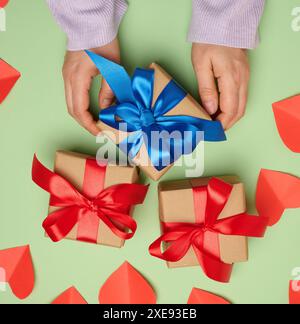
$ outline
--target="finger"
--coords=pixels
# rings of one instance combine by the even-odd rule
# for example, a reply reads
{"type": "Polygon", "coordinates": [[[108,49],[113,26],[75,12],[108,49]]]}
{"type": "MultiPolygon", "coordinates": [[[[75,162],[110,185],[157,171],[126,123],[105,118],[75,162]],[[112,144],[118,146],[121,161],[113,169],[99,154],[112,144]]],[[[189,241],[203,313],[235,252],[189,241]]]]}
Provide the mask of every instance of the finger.
{"type": "Polygon", "coordinates": [[[100,92],[99,93],[99,105],[101,109],[104,109],[109,107],[113,104],[114,100],[115,97],[113,92],[106,81],[104,80],[106,79],[102,79],[102,83],[100,92]]]}
{"type": "Polygon", "coordinates": [[[204,107],[210,115],[212,115],[216,113],[218,109],[219,100],[218,95],[213,69],[210,63],[208,63],[208,65],[204,67],[196,69],[196,74],[198,82],[199,87],[199,91],[202,103],[204,107]]]}
{"type": "Polygon", "coordinates": [[[72,93],[72,89],[70,80],[66,77],[64,77],[65,96],[68,111],[71,116],[74,116],[73,104],[72,93]]]}
{"type": "Polygon", "coordinates": [[[89,91],[91,84],[92,79],[89,75],[82,73],[78,73],[72,81],[73,94],[72,97],[73,105],[74,117],[78,122],[81,125],[86,129],[92,134],[96,136],[100,133],[93,118],[89,111],[89,105],[90,101],[89,96],[89,91]]]}
{"type": "Polygon", "coordinates": [[[76,119],[81,126],[82,126],[89,132],[93,135],[97,137],[100,132],[100,131],[97,126],[97,124],[90,113],[91,112],[85,111],[83,111],[76,115],[77,117],[76,119]]]}
{"type": "Polygon", "coordinates": [[[238,84],[232,76],[228,72],[221,76],[218,80],[219,89],[220,93],[220,105],[221,113],[217,118],[222,124],[225,130],[229,129],[231,124],[237,116],[239,107],[239,88],[238,84]]]}
{"type": "Polygon", "coordinates": [[[241,86],[239,92],[239,106],[237,114],[235,119],[229,124],[228,128],[230,128],[241,119],[244,117],[246,110],[247,101],[248,97],[248,82],[244,82],[241,86]]]}

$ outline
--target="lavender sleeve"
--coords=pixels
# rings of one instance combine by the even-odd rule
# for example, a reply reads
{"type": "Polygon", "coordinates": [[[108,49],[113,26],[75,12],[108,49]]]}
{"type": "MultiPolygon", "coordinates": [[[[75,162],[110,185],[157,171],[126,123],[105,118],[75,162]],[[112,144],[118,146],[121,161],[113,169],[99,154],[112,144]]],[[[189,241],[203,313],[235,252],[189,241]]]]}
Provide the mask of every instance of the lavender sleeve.
{"type": "Polygon", "coordinates": [[[265,0],[193,0],[193,13],[188,38],[188,40],[191,42],[222,45],[232,47],[250,49],[254,48],[259,44],[258,28],[263,11],[265,2],[265,0]]]}
{"type": "Polygon", "coordinates": [[[47,0],[50,9],[57,22],[68,36],[68,48],[70,51],[74,51],[99,47],[107,44],[114,40],[117,35],[119,26],[128,6],[126,0],[47,0]]]}

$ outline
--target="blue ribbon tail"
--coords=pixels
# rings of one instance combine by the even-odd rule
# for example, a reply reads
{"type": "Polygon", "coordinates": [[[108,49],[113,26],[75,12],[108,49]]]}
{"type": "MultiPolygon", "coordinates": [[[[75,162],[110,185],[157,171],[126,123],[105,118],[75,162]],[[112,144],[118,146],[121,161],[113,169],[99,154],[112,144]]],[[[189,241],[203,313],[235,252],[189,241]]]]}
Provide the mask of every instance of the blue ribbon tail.
{"type": "Polygon", "coordinates": [[[196,148],[200,142],[204,140],[204,133],[192,124],[182,124],[174,122],[161,122],[153,127],[153,126],[145,131],[144,138],[144,142],[147,143],[148,154],[154,167],[159,171],[160,171],[177,161],[182,156],[191,154],[196,148]]]}
{"type": "Polygon", "coordinates": [[[204,134],[204,140],[208,142],[215,142],[226,141],[227,139],[222,125],[221,122],[217,121],[212,121],[206,120],[202,123],[202,127],[204,134]]]}
{"type": "Polygon", "coordinates": [[[154,70],[137,68],[132,78],[132,88],[137,104],[138,108],[140,111],[146,108],[151,110],[153,98],[154,84],[154,70]]]}
{"type": "Polygon", "coordinates": [[[154,116],[157,117],[162,116],[166,114],[175,107],[187,96],[187,92],[181,87],[173,80],[171,80],[164,89],[159,96],[157,100],[153,109],[154,111],[154,116]]]}
{"type": "Polygon", "coordinates": [[[201,131],[204,132],[204,140],[206,141],[213,142],[226,141],[226,136],[222,124],[218,121],[207,120],[190,116],[162,116],[156,119],[162,125],[166,125],[181,124],[192,125],[196,127],[197,131],[201,131]]]}
{"type": "Polygon", "coordinates": [[[129,135],[125,140],[118,145],[119,149],[129,157],[129,159],[133,160],[138,154],[144,142],[143,139],[143,133],[140,131],[139,131],[129,135]]]}
{"type": "Polygon", "coordinates": [[[85,51],[90,58],[94,63],[98,69],[111,88],[117,98],[119,102],[126,102],[135,103],[134,95],[132,90],[131,79],[124,68],[124,67],[109,60],[90,51],[85,51]]]}

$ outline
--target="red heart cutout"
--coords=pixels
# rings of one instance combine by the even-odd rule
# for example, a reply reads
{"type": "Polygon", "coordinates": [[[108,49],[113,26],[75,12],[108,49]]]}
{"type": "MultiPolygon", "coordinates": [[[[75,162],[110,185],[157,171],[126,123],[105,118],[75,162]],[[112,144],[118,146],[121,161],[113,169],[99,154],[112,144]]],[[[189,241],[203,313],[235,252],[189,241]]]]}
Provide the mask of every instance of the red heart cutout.
{"type": "Polygon", "coordinates": [[[298,95],[279,102],[273,104],[273,109],[278,130],[281,137],[286,146],[291,150],[296,153],[300,153],[300,139],[299,141],[300,135],[300,95],[298,95]]]}
{"type": "Polygon", "coordinates": [[[56,304],[56,305],[60,304],[65,305],[72,304],[77,305],[84,304],[88,304],[86,301],[78,291],[75,287],[71,287],[68,289],[55,299],[51,304],[56,304]]]}
{"type": "Polygon", "coordinates": [[[28,297],[31,293],[33,291],[35,278],[33,264],[29,246],[21,246],[23,247],[18,247],[4,250],[0,251],[0,266],[3,270],[4,278],[4,282],[8,283],[16,297],[20,299],[24,299],[28,297]]]}
{"type": "MultiPolygon", "coordinates": [[[[4,60],[0,59],[0,104],[3,102],[10,92],[21,75],[19,72],[7,63],[4,60]]],[[[0,3],[0,7],[1,9],[1,5],[0,3]]]]}
{"type": "Polygon", "coordinates": [[[188,300],[188,304],[197,304],[208,305],[212,304],[214,305],[221,304],[225,305],[226,304],[231,304],[230,302],[221,297],[208,292],[200,289],[194,288],[193,289],[188,300]]]}
{"type": "Polygon", "coordinates": [[[300,208],[300,179],[291,175],[284,173],[276,171],[262,169],[258,180],[256,196],[256,204],[259,215],[265,217],[269,218],[269,226],[275,225],[281,218],[285,210],[291,208],[300,208]]]}
{"type": "Polygon", "coordinates": [[[99,295],[99,303],[102,304],[156,304],[156,295],[153,289],[150,285],[140,273],[126,261],[120,268],[113,273],[105,283],[100,290],[99,295]]]}
{"type": "Polygon", "coordinates": [[[0,8],[2,8],[6,7],[7,3],[8,5],[9,0],[0,0],[0,8]]]}
{"type": "Polygon", "coordinates": [[[294,280],[295,281],[290,281],[289,294],[289,303],[292,305],[300,305],[300,281],[294,280]]]}

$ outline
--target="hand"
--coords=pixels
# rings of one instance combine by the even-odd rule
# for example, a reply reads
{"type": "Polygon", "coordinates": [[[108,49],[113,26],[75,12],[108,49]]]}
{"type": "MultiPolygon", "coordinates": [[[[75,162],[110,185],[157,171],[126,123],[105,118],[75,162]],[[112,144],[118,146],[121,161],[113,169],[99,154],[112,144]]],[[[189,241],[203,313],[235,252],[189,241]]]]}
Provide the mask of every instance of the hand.
{"type": "Polygon", "coordinates": [[[210,115],[216,114],[220,108],[221,113],[216,117],[222,124],[225,130],[229,129],[239,120],[244,116],[247,102],[249,77],[250,73],[248,59],[246,50],[215,45],[198,44],[194,43],[192,51],[192,59],[199,86],[199,90],[202,103],[204,107],[210,115]]]}
{"type": "MultiPolygon", "coordinates": [[[[75,120],[92,134],[96,136],[99,134],[99,130],[96,125],[96,122],[89,111],[90,100],[89,93],[93,77],[97,76],[99,72],[97,68],[84,51],[77,51],[75,52],[67,52],[63,69],[63,76],[65,84],[65,88],[66,100],[69,113],[75,120]]],[[[120,53],[118,40],[116,39],[111,43],[103,47],[97,48],[90,50],[109,59],[118,63],[120,62],[120,53]]],[[[102,109],[110,106],[114,100],[114,94],[105,80],[103,80],[99,96],[99,105],[102,109]]]]}

